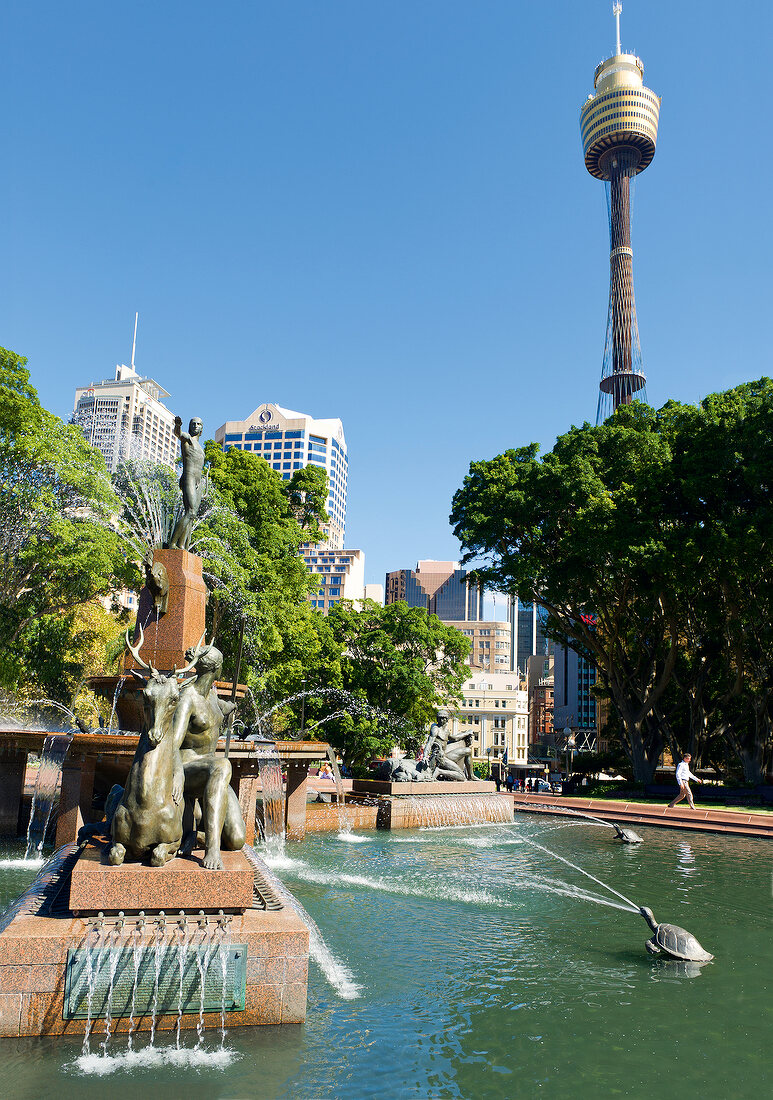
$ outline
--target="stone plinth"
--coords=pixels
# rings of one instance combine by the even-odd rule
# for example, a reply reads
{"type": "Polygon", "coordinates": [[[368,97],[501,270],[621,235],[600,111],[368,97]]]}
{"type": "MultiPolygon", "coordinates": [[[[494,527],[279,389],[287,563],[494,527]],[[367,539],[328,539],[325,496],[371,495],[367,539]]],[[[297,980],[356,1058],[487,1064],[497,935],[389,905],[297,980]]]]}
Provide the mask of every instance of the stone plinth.
{"type": "Polygon", "coordinates": [[[458,782],[445,781],[412,783],[373,779],[355,779],[352,783],[352,793],[379,795],[409,796],[422,795],[437,795],[452,796],[464,794],[489,794],[495,792],[496,786],[494,782],[486,781],[458,782]]]}
{"type": "MultiPolygon", "coordinates": [[[[85,946],[88,929],[85,919],[17,916],[0,937],[0,1036],[80,1035],[85,1031],[86,1019],[65,1019],[65,976],[69,950],[85,946]]],[[[303,1022],[306,1015],[309,931],[290,908],[276,912],[251,910],[230,920],[229,929],[231,945],[244,945],[247,951],[245,1010],[226,1013],[226,1027],[303,1022]]],[[[157,1030],[171,1030],[177,1027],[177,1013],[170,1013],[155,1020],[157,1030]]],[[[204,1027],[219,1036],[220,1012],[209,1012],[204,1014],[204,1027]]],[[[112,1017],[111,1034],[125,1034],[129,1029],[128,1017],[112,1017]]],[[[135,1017],[134,1030],[149,1031],[152,1025],[150,1012],[135,1017]]],[[[181,1028],[194,1029],[199,1025],[198,1011],[182,1015],[181,1028]]],[[[93,1036],[104,1036],[104,1017],[93,1021],[93,1036]]]]}
{"type": "Polygon", "coordinates": [[[70,888],[70,909],[75,914],[93,914],[99,912],[152,912],[162,909],[171,914],[181,910],[246,910],[252,905],[254,871],[242,852],[222,852],[224,870],[207,870],[202,865],[202,852],[195,852],[191,858],[175,858],[162,867],[156,868],[138,863],[127,863],[116,867],[108,864],[104,850],[95,844],[90,844],[79,859],[72,873],[70,888]]]}
{"type": "Polygon", "coordinates": [[[287,838],[291,840],[302,840],[305,834],[306,824],[306,808],[308,767],[305,761],[288,763],[287,768],[285,799],[285,828],[287,838]]]}
{"type": "MultiPolygon", "coordinates": [[[[117,971],[110,1025],[111,1035],[125,1035],[128,1031],[171,1030],[178,1026],[176,985],[174,1002],[153,1020],[153,982],[146,977],[158,964],[156,950],[174,967],[176,951],[189,952],[182,957],[193,983],[187,991],[180,1026],[191,1030],[202,1024],[219,1038],[221,1018],[219,989],[201,1018],[194,951],[212,951],[222,935],[218,917],[198,919],[199,900],[194,903],[196,911],[185,920],[183,936],[175,913],[169,913],[165,924],[148,913],[142,924],[128,913],[122,926],[108,916],[104,924],[73,914],[66,904],[66,875],[57,881],[57,872],[45,867],[19,904],[20,909],[0,934],[0,1037],[82,1035],[88,1026],[83,1007],[73,995],[78,961],[82,967],[87,948],[104,947],[106,934],[119,957],[129,955],[128,965],[124,957],[124,977],[145,973],[145,981],[137,1000],[133,1021],[129,1018],[135,1002],[130,987],[120,986],[121,964],[117,971]],[[134,971],[133,946],[139,948],[139,971],[134,971]]],[[[232,982],[235,993],[225,1011],[226,1027],[303,1022],[306,1016],[309,932],[293,908],[273,896],[270,909],[254,908],[227,918],[226,948],[238,963],[239,977],[232,982]]],[[[92,1033],[97,1040],[105,1035],[105,1003],[109,968],[96,966],[98,1011],[93,1013],[92,1033]]],[[[143,868],[151,879],[163,874],[163,869],[143,868]]],[[[202,876],[189,864],[188,876],[195,880],[202,876]]],[[[251,869],[253,875],[260,871],[260,860],[251,869]]],[[[217,978],[217,957],[210,968],[217,978]]]]}
{"type": "MultiPolygon", "coordinates": [[[[175,667],[182,668],[185,664],[185,651],[198,643],[205,629],[207,589],[202,576],[202,558],[183,550],[173,549],[158,549],[153,551],[153,560],[165,566],[169,581],[167,611],[157,617],[149,590],[144,586],[140,593],[137,621],[143,624],[144,639],[140,654],[143,659],[161,671],[169,671],[175,667]]],[[[139,667],[128,651],[123,662],[125,671],[139,667]]]]}

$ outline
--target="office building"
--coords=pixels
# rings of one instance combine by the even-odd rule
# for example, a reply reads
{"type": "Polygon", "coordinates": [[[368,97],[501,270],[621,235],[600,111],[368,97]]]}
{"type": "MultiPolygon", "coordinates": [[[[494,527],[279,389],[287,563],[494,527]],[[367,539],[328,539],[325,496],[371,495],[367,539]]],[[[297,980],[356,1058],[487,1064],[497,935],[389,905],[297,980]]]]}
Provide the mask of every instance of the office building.
{"type": "Polygon", "coordinates": [[[144,460],[175,467],[178,453],[178,440],[174,433],[175,416],[163,403],[162,399],[170,397],[169,393],[154,380],[140,375],[133,366],[116,365],[114,378],[76,389],[72,422],[80,427],[86,439],[102,453],[110,471],[114,472],[125,459],[144,460]]]}
{"type": "Polygon", "coordinates": [[[328,478],[328,494],[326,507],[330,522],[325,527],[327,539],[326,546],[333,551],[344,548],[348,473],[348,457],[342,422],[338,418],[316,419],[306,414],[289,410],[272,403],[259,405],[244,421],[228,421],[217,429],[214,439],[225,449],[234,448],[258,454],[285,480],[290,480],[294,472],[309,465],[324,469],[328,478]]]}
{"type": "Polygon", "coordinates": [[[592,689],[596,682],[597,672],[593,662],[566,646],[557,643],[555,647],[554,676],[554,712],[553,716],[554,732],[558,735],[567,729],[571,730],[575,738],[577,751],[596,751],[601,717],[592,689]]]}
{"type": "Polygon", "coordinates": [[[412,607],[420,607],[448,622],[459,622],[480,621],[483,617],[483,589],[471,580],[468,571],[461,568],[457,562],[450,561],[420,560],[415,570],[403,569],[386,573],[385,603],[389,604],[400,600],[412,607]]]}
{"type": "Polygon", "coordinates": [[[522,601],[516,596],[510,599],[508,611],[511,634],[512,667],[518,670],[522,677],[527,676],[527,663],[530,656],[535,655],[542,657],[550,655],[553,650],[553,641],[546,636],[545,629],[546,612],[533,601],[522,601]]]}

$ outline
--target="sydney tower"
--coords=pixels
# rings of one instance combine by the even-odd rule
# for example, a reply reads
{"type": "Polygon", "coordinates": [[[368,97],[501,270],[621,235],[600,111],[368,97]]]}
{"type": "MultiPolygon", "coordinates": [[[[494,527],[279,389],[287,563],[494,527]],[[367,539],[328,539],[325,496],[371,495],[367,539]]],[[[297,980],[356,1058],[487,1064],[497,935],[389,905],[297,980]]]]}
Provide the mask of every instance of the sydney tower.
{"type": "Polygon", "coordinates": [[[633,253],[631,245],[631,181],[651,163],[655,152],[661,98],[643,85],[643,62],[636,55],[622,52],[620,41],[620,17],[622,5],[617,1],[613,8],[616,24],[616,47],[614,55],[601,63],[594,73],[594,91],[582,106],[580,120],[585,164],[590,174],[606,183],[610,233],[610,286],[608,319],[596,423],[601,423],[621,404],[628,404],[635,399],[646,400],[646,377],[643,371],[633,286],[633,253]]]}

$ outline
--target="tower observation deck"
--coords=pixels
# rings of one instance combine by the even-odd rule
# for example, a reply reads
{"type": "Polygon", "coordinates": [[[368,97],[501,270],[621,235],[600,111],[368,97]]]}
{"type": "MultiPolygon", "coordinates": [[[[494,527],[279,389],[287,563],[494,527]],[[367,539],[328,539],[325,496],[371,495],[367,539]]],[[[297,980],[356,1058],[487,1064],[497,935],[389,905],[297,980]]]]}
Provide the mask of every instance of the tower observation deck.
{"type": "Polygon", "coordinates": [[[616,51],[598,66],[594,75],[594,93],[589,96],[580,112],[581,135],[586,168],[590,174],[606,183],[610,233],[610,286],[608,318],[596,423],[601,423],[621,404],[629,404],[636,398],[646,400],[646,377],[643,371],[633,286],[633,253],[631,245],[631,180],[650,164],[655,153],[661,99],[643,84],[643,63],[636,55],[622,52],[620,41],[620,17],[622,5],[616,1],[613,7],[616,23],[616,51]]]}

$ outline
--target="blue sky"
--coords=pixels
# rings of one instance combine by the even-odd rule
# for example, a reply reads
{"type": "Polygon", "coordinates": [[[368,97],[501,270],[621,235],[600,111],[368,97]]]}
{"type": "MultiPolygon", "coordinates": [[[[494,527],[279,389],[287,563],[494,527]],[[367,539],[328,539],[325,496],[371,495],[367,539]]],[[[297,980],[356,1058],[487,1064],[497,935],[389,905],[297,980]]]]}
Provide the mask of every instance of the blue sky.
{"type": "MultiPolygon", "coordinates": [[[[287,0],[283,3],[71,2],[6,6],[2,90],[6,139],[0,342],[26,356],[44,404],[64,417],[71,411],[75,386],[110,376],[116,362],[130,360],[134,310],[140,313],[136,363],[170,390],[174,412],[203,415],[207,435],[226,419],[241,419],[263,400],[344,422],[350,458],[347,545],[365,549],[367,580],[382,582],[385,570],[459,554],[446,517],[470,462],[536,439],[545,448],[571,424],[594,418],[606,320],[609,256],[603,187],[583,169],[577,117],[598,62],[613,51],[614,27],[609,0],[573,2],[287,0]]],[[[649,401],[688,400],[771,372],[769,345],[771,228],[769,83],[771,6],[754,0],[737,9],[707,0],[625,0],[622,44],[644,58],[646,84],[663,97],[658,152],[636,187],[633,234],[635,285],[649,401]]]]}

